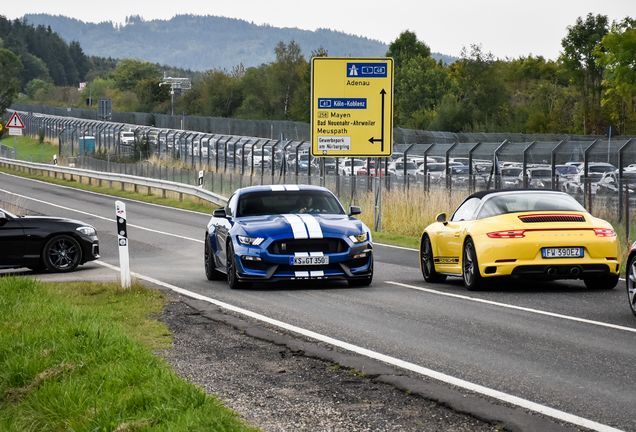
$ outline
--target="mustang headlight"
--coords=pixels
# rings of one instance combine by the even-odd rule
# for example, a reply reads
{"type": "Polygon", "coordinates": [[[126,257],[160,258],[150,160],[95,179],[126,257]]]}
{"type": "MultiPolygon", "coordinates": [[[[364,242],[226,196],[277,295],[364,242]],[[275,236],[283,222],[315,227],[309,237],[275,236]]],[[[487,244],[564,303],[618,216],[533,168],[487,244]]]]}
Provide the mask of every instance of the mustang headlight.
{"type": "Polygon", "coordinates": [[[366,241],[368,237],[367,233],[362,233],[364,234],[353,235],[349,236],[350,240],[354,243],[360,243],[366,241]]]}
{"type": "Polygon", "coordinates": [[[93,227],[89,226],[84,226],[76,228],[76,230],[88,236],[96,236],[96,231],[93,227]]]}
{"type": "Polygon", "coordinates": [[[249,246],[258,246],[263,243],[263,241],[266,239],[258,237],[238,236],[238,239],[241,244],[249,246]]]}

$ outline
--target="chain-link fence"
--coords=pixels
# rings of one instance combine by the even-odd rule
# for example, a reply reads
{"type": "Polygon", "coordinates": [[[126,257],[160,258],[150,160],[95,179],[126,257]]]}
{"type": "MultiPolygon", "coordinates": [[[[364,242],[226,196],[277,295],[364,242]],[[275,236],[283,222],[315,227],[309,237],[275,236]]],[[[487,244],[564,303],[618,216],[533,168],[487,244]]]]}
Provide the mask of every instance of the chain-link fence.
{"type": "MultiPolygon", "coordinates": [[[[589,209],[603,209],[621,218],[630,199],[625,194],[636,196],[636,140],[629,137],[616,138],[544,135],[526,136],[518,134],[462,134],[394,129],[394,152],[391,158],[358,158],[312,157],[309,142],[299,131],[300,139],[272,139],[284,127],[276,123],[289,123],[285,137],[296,125],[290,122],[253,122],[238,120],[241,128],[228,127],[228,133],[218,133],[219,126],[214,118],[198,118],[199,125],[216,133],[70,117],[22,112],[21,117],[26,126],[25,135],[36,137],[43,135],[46,141],[58,145],[61,164],[68,157],[81,167],[167,179],[193,184],[198,179],[197,170],[206,171],[205,180],[210,190],[228,196],[235,188],[255,184],[298,183],[325,185],[347,202],[353,202],[359,194],[393,189],[430,191],[435,189],[468,193],[488,189],[536,188],[563,190],[574,196],[589,209]],[[235,132],[250,129],[258,133],[254,135],[243,135],[235,132]],[[271,134],[263,136],[268,124],[271,134]]],[[[13,148],[2,146],[0,152],[4,157],[15,157],[13,148]]],[[[53,111],[61,109],[48,106],[53,111]]]]}

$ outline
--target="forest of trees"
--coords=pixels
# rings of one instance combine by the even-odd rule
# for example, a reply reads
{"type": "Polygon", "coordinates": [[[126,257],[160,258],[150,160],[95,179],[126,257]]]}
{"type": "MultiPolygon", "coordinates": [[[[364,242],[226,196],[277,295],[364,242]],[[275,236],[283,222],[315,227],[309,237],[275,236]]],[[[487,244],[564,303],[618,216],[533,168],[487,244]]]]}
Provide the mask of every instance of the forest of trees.
{"type": "MultiPolygon", "coordinates": [[[[459,60],[449,64],[431,58],[431,49],[413,33],[406,31],[390,44],[386,56],[394,57],[395,71],[394,99],[395,127],[456,132],[566,133],[577,134],[603,134],[609,125],[622,134],[636,134],[636,21],[630,18],[610,24],[606,16],[588,14],[569,26],[562,42],[562,54],[556,61],[530,56],[514,59],[497,59],[477,44],[464,49],[459,60]]],[[[113,60],[86,56],[77,42],[65,43],[49,29],[16,21],[12,23],[0,18],[0,81],[13,79],[13,84],[26,94],[24,102],[82,106],[87,98],[109,97],[113,99],[113,110],[170,113],[171,97],[168,86],[160,86],[165,68],[137,59],[113,60]],[[82,92],[76,90],[80,80],[87,83],[82,92]],[[20,69],[11,54],[22,64],[20,69]]],[[[311,64],[296,41],[280,41],[274,50],[275,60],[256,67],[245,67],[239,64],[230,69],[211,69],[203,73],[172,70],[173,76],[192,77],[193,87],[175,99],[175,112],[191,115],[259,119],[309,121],[311,64]]],[[[311,56],[329,56],[329,52],[320,46],[311,56]]],[[[0,111],[4,99],[0,92],[0,111]]]]}

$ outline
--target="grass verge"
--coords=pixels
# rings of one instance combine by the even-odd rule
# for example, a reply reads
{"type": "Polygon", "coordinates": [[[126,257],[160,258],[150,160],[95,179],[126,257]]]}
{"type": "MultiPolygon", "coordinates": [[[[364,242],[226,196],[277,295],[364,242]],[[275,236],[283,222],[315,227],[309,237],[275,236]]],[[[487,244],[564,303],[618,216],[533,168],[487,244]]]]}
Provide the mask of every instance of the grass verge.
{"type": "Polygon", "coordinates": [[[152,317],[160,313],[166,300],[161,292],[140,286],[124,291],[118,285],[86,282],[47,284],[29,279],[10,276],[0,278],[0,405],[0,431],[129,431],[150,429],[160,431],[259,431],[244,424],[216,398],[206,395],[204,390],[178,377],[164,359],[152,353],[171,345],[170,333],[165,325],[152,317]]]}
{"type": "MultiPolygon", "coordinates": [[[[59,149],[58,145],[54,145],[47,142],[40,143],[39,140],[26,136],[17,136],[17,145],[18,159],[44,163],[45,162],[49,162],[53,160],[53,155],[58,154],[59,149]]],[[[13,148],[16,141],[14,136],[10,136],[2,139],[0,143],[8,147],[13,148]]]]}

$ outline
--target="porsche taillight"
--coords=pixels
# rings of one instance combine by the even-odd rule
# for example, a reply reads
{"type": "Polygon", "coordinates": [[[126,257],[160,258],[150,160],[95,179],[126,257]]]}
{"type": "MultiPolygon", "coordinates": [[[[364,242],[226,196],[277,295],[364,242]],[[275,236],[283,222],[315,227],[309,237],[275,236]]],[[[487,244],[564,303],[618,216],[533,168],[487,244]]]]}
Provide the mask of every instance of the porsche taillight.
{"type": "Polygon", "coordinates": [[[487,236],[490,238],[498,238],[502,239],[517,238],[521,238],[525,237],[525,230],[508,230],[506,231],[501,231],[488,233],[487,236]]]}
{"type": "Polygon", "coordinates": [[[616,232],[612,229],[594,229],[596,236],[601,237],[614,237],[616,236],[616,232]]]}

